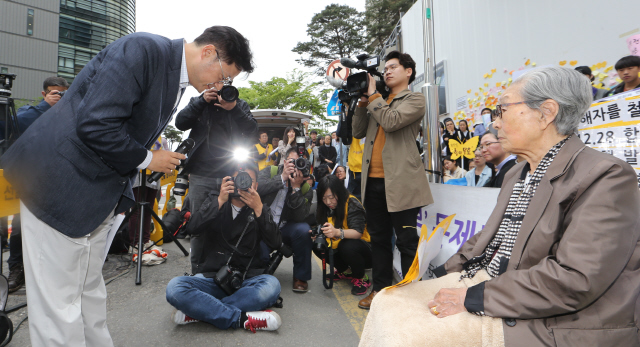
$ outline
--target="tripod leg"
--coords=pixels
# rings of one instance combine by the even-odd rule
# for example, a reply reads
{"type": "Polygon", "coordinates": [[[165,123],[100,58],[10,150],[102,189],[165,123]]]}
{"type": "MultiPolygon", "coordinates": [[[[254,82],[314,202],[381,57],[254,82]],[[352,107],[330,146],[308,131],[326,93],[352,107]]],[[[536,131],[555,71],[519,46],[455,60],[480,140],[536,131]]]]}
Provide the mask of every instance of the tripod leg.
{"type": "MultiPolygon", "coordinates": [[[[172,239],[182,252],[183,252],[184,256],[188,256],[190,254],[189,253],[174,236],[172,232],[166,232],[167,235],[172,239]]],[[[151,213],[152,217],[159,223],[163,232],[163,236],[167,228],[163,222],[156,213],[152,209],[151,213]]]]}
{"type": "MultiPolygon", "coordinates": [[[[138,234],[139,238],[138,243],[138,249],[137,268],[135,284],[140,286],[141,282],[141,272],[143,245],[144,245],[143,241],[144,219],[144,215],[145,211],[146,203],[140,203],[140,210],[139,229],[138,234]]],[[[144,188],[144,182],[142,186],[144,188]]]]}

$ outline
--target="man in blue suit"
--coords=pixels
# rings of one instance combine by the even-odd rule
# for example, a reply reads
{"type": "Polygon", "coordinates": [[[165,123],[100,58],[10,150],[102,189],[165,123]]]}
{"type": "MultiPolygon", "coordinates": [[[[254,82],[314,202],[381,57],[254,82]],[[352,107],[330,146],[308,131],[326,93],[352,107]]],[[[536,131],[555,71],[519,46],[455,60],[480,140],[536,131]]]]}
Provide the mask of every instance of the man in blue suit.
{"type": "Polygon", "coordinates": [[[0,161],[6,177],[21,197],[23,245],[31,342],[33,346],[113,346],[106,324],[106,291],[101,271],[107,246],[106,237],[114,216],[131,208],[135,202],[132,190],[132,181],[140,168],[169,174],[185,155],[162,150],[151,153],[149,149],[169,122],[186,87],[190,84],[201,93],[209,85],[231,80],[243,71],[249,73],[253,71],[252,56],[248,42],[241,34],[229,27],[214,26],[205,30],[194,42],[188,43],[146,33],[134,33],[113,42],[89,62],[78,75],[64,97],[32,125],[11,147],[0,161]]]}

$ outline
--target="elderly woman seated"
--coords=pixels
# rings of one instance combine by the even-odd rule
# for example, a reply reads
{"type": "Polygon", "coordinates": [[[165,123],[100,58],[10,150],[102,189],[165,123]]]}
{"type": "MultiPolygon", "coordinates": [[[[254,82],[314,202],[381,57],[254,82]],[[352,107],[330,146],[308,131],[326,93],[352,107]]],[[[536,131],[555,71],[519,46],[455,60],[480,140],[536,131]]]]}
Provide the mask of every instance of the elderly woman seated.
{"type": "Polygon", "coordinates": [[[439,278],[381,291],[374,300],[362,334],[360,346],[640,346],[638,322],[640,311],[640,195],[637,178],[633,168],[615,157],[587,147],[575,134],[581,117],[590,105],[593,96],[588,81],[576,71],[558,67],[547,67],[530,71],[512,84],[500,99],[494,124],[500,142],[506,151],[516,154],[523,159],[507,173],[495,208],[482,232],[471,238],[445,264],[433,271],[439,278]]]}

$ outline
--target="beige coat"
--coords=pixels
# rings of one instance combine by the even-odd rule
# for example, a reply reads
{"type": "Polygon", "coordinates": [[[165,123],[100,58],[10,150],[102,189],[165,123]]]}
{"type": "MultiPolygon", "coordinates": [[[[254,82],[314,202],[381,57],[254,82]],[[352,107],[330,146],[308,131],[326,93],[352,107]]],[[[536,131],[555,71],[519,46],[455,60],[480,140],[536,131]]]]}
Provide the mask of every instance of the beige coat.
{"type": "Polygon", "coordinates": [[[378,126],[382,126],[386,134],[386,140],[382,155],[384,169],[387,206],[389,212],[397,212],[416,207],[426,206],[433,202],[425,170],[416,145],[416,138],[426,109],[425,98],[421,93],[412,92],[407,89],[397,94],[390,105],[382,98],[377,98],[365,108],[357,107],[353,119],[353,136],[358,139],[366,137],[362,165],[362,201],[364,205],[369,165],[378,126]]]}
{"type": "MultiPolygon", "coordinates": [[[[484,293],[484,312],[489,316],[503,318],[505,346],[640,346],[637,324],[640,312],[640,193],[635,172],[629,165],[612,156],[586,147],[575,135],[563,147],[548,169],[530,203],[515,243],[507,271],[486,283],[484,293]]],[[[458,252],[444,264],[448,273],[462,270],[462,263],[481,254],[497,232],[515,183],[523,170],[523,162],[513,167],[507,174],[495,208],[482,232],[467,241],[458,252]]]]}

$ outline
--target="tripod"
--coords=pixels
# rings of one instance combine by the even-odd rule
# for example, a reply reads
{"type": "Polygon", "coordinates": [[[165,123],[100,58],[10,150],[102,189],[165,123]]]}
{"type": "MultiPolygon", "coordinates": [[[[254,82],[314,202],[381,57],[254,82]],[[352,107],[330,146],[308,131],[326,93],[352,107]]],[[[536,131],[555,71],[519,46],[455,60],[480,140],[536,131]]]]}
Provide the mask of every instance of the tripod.
{"type": "MultiPolygon", "coordinates": [[[[147,250],[159,241],[163,240],[163,238],[155,242],[148,248],[143,250],[143,235],[145,218],[144,217],[146,209],[149,209],[151,215],[159,224],[164,235],[168,235],[171,239],[179,248],[186,257],[189,253],[174,236],[172,232],[167,232],[167,228],[163,222],[153,209],[153,205],[145,201],[141,202],[137,201],[135,206],[131,208],[131,210],[127,212],[121,226],[125,225],[136,210],[140,209],[140,214],[138,236],[139,237],[138,244],[137,270],[135,284],[140,286],[141,282],[142,253],[147,250]]],[[[139,191],[141,196],[146,196],[146,185],[147,179],[146,170],[142,169],[141,172],[141,177],[139,191]]]]}

